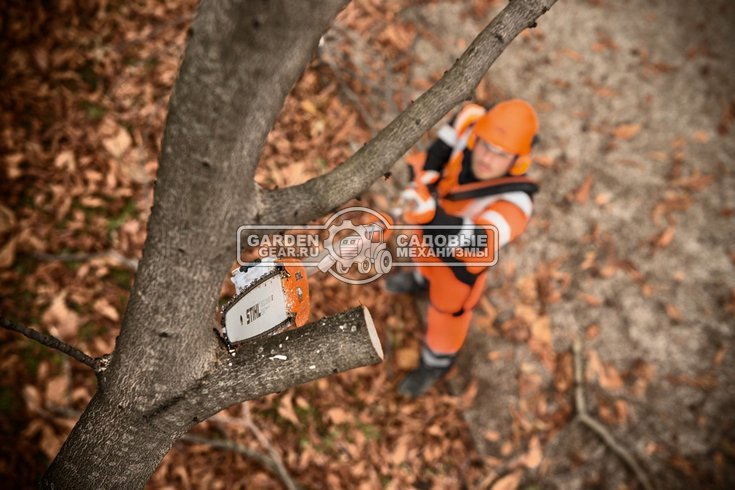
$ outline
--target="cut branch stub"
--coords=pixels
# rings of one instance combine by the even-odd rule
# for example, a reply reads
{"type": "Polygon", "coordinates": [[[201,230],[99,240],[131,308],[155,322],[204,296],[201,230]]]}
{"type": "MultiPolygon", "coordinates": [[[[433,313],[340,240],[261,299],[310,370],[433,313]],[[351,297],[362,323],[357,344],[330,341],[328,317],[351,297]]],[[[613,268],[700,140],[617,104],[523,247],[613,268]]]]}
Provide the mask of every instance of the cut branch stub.
{"type": "Polygon", "coordinates": [[[258,398],[270,393],[283,391],[293,386],[358,367],[380,363],[383,359],[382,347],[369,311],[366,307],[362,306],[304,325],[300,328],[238,346],[235,357],[224,363],[220,379],[232,384],[230,393],[237,394],[238,401],[258,398]]]}
{"type": "Polygon", "coordinates": [[[360,306],[332,316],[326,317],[297,329],[286,331],[273,336],[256,339],[237,346],[236,355],[232,357],[223,350],[216,369],[211,372],[186,395],[167,405],[164,410],[157,410],[154,416],[159,422],[181,420],[193,416],[197,421],[204,420],[230,405],[286,390],[291,387],[355,368],[380,363],[383,359],[383,350],[369,311],[366,307],[360,306]]]}

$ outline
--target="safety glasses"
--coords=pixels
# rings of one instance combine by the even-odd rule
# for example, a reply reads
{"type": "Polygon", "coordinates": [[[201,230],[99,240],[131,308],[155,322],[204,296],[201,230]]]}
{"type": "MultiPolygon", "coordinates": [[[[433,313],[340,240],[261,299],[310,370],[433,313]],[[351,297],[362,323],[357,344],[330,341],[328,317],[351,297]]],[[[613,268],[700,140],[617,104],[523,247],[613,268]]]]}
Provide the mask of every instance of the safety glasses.
{"type": "Polygon", "coordinates": [[[482,147],[483,150],[494,154],[498,156],[509,160],[514,158],[515,156],[514,154],[506,152],[506,151],[488,142],[478,138],[476,145],[482,147]]]}

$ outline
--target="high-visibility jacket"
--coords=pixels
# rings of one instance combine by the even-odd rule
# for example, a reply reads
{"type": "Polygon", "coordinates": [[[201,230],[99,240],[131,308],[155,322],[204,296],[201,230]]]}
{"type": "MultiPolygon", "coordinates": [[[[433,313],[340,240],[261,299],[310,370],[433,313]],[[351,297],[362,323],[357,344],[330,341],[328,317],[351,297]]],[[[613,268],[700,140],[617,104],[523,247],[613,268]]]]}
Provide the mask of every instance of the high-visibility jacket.
{"type": "MultiPolygon", "coordinates": [[[[477,225],[479,231],[483,226],[489,238],[495,232],[487,225],[493,225],[497,231],[499,247],[503,247],[521,234],[525,229],[533,211],[533,194],[537,187],[525,177],[506,176],[502,178],[480,181],[474,177],[471,167],[472,159],[472,152],[468,147],[473,125],[486,111],[483,107],[471,103],[464,106],[452,120],[439,129],[437,139],[428,150],[423,167],[424,171],[431,170],[439,172],[441,176],[436,186],[438,197],[438,205],[449,215],[455,218],[451,224],[466,227],[477,225]],[[493,186],[495,193],[483,196],[483,190],[493,186]],[[503,186],[509,190],[504,193],[503,186]]],[[[467,267],[466,272],[477,275],[484,267],[477,265],[467,267]]],[[[458,260],[477,262],[472,256],[464,256],[458,260]]],[[[490,250],[488,262],[492,262],[494,258],[490,250]]],[[[492,246],[493,241],[488,238],[488,243],[492,246]]]]}
{"type": "MultiPolygon", "coordinates": [[[[486,111],[478,104],[466,104],[451,121],[440,128],[437,139],[428,150],[422,169],[440,172],[440,178],[435,187],[438,206],[445,211],[444,224],[469,226],[476,225],[475,233],[486,233],[489,238],[494,231],[490,224],[497,230],[499,247],[505,246],[524,231],[533,211],[533,194],[537,187],[525,177],[508,176],[497,179],[480,181],[474,177],[471,167],[472,152],[468,147],[473,125],[486,111]],[[489,187],[493,188],[492,195],[483,195],[489,187]]],[[[463,265],[457,262],[479,262],[470,256],[451,260],[432,257],[425,261],[426,265],[419,266],[419,271],[429,284],[429,307],[427,325],[421,352],[423,363],[438,367],[450,365],[456,353],[464,343],[471,319],[472,310],[481,297],[487,275],[488,265],[463,265]],[[454,262],[441,265],[437,262],[454,262]]],[[[489,262],[493,262],[494,254],[489,253],[489,262]]],[[[493,240],[488,240],[489,247],[494,247],[493,240]]]]}

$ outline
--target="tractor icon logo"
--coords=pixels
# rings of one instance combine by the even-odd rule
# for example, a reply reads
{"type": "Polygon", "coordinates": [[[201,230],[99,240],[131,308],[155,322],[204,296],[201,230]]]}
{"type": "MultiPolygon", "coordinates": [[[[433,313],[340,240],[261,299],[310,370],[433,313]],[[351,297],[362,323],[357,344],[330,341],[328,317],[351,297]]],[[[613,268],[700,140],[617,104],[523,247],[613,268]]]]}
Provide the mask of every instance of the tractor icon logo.
{"type": "Polygon", "coordinates": [[[356,283],[362,283],[369,282],[389,272],[393,264],[393,258],[384,240],[384,232],[390,225],[382,215],[368,208],[354,207],[345,209],[333,216],[326,225],[329,235],[324,244],[325,248],[328,253],[318,264],[318,268],[323,272],[329,271],[344,280],[356,283]],[[370,224],[355,224],[350,220],[344,219],[338,224],[332,224],[339,215],[357,211],[362,211],[375,215],[378,219],[370,224]],[[353,264],[357,264],[357,270],[362,274],[368,274],[373,267],[376,274],[367,280],[361,280],[349,279],[343,276],[349,272],[353,264]],[[348,231],[347,236],[342,237],[335,246],[335,239],[340,232],[348,231]],[[336,275],[331,269],[333,265],[336,269],[336,275]]]}

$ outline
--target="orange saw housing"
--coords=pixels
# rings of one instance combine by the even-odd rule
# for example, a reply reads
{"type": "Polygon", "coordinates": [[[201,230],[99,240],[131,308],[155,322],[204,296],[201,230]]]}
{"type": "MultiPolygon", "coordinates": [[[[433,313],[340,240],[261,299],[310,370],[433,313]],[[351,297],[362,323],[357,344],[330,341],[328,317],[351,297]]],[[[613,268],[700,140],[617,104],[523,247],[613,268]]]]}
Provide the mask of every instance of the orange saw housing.
{"type": "Polygon", "coordinates": [[[296,326],[299,327],[303,325],[308,321],[310,309],[308,278],[305,267],[299,264],[297,260],[292,258],[283,258],[278,260],[284,268],[286,273],[282,283],[289,311],[293,317],[296,326]]]}

